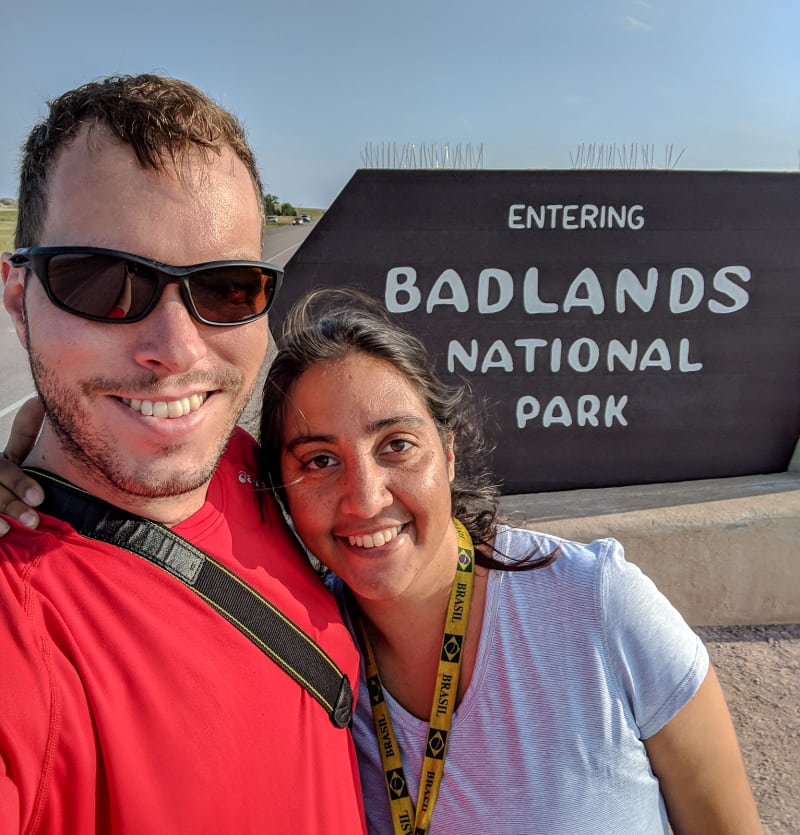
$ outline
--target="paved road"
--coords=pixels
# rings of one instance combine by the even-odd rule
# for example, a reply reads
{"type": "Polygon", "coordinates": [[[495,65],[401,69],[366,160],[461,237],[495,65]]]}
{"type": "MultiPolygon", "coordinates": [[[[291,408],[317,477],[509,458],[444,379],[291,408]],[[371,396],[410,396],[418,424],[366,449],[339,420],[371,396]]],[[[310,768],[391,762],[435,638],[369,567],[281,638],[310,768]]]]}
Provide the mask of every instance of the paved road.
{"type": "MultiPolygon", "coordinates": [[[[22,402],[34,394],[34,388],[28,366],[27,355],[20,345],[10,319],[2,306],[0,293],[0,450],[5,445],[13,419],[22,402]]],[[[313,228],[313,224],[305,224],[297,226],[268,227],[264,236],[264,258],[284,267],[313,228]]],[[[256,402],[249,404],[243,423],[252,429],[258,410],[256,402]]],[[[257,384],[257,393],[262,387],[257,384]]],[[[262,377],[266,369],[262,368],[262,377]]]]}
{"type": "Polygon", "coordinates": [[[0,355],[2,359],[0,370],[0,443],[4,447],[14,415],[21,404],[32,394],[34,389],[28,366],[27,355],[20,345],[10,319],[0,304],[0,355]]]}

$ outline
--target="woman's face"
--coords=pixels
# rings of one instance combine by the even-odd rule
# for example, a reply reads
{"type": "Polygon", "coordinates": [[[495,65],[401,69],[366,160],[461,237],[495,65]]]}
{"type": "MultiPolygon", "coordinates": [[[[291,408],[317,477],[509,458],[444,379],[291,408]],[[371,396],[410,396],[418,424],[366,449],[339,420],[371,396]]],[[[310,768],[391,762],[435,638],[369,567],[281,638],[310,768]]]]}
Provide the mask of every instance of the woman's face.
{"type": "Polygon", "coordinates": [[[450,482],[454,474],[454,456],[450,444],[444,444],[430,414],[414,387],[391,364],[356,352],[342,359],[314,366],[301,375],[288,397],[281,457],[282,478],[286,488],[289,509],[298,532],[310,551],[345,581],[358,599],[385,600],[428,591],[452,581],[457,551],[456,537],[451,518],[450,482]]]}

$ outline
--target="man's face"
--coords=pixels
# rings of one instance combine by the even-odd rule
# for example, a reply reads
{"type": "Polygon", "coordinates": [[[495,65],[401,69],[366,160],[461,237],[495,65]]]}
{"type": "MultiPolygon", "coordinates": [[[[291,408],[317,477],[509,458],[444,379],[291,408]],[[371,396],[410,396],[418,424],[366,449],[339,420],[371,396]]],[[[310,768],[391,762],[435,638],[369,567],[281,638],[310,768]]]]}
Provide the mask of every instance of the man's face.
{"type": "MultiPolygon", "coordinates": [[[[35,454],[37,462],[117,503],[138,505],[160,497],[183,495],[188,502],[184,516],[202,501],[208,481],[248,397],[266,350],[268,333],[265,319],[234,327],[210,327],[192,320],[174,284],[167,286],[156,308],[143,321],[132,324],[110,324],[88,321],[52,306],[38,278],[6,263],[4,303],[29,354],[36,386],[45,404],[47,419],[35,454]]],[[[88,137],[82,134],[58,157],[49,186],[47,214],[40,246],[79,245],[118,249],[177,266],[227,259],[260,259],[262,226],[253,183],[241,161],[227,148],[220,157],[192,157],[184,172],[185,184],[170,172],[157,173],[140,168],[131,149],[96,130],[88,137]]]]}

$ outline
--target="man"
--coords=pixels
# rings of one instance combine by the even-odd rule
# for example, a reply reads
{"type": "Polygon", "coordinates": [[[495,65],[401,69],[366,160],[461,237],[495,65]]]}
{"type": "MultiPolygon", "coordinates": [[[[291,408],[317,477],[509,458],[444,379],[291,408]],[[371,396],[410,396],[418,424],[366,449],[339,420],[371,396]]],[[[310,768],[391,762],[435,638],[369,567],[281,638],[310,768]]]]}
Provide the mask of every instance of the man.
{"type": "MultiPolygon", "coordinates": [[[[15,253],[2,254],[5,307],[26,350],[45,415],[43,429],[26,463],[54,474],[116,507],[162,524],[205,551],[271,601],[326,651],[352,682],[356,681],[358,656],[334,604],[294,544],[274,505],[259,510],[252,439],[236,426],[267,348],[266,311],[280,281],[280,270],[261,263],[261,183],[239,122],[187,83],[152,76],[111,78],[70,91],[51,103],[48,117],[32,131],[23,152],[15,253]]],[[[0,832],[350,833],[364,830],[353,745],[347,728],[336,727],[320,704],[255,644],[173,574],[127,550],[81,536],[65,522],[44,514],[36,532],[24,531],[14,518],[0,548],[0,832]]]]}

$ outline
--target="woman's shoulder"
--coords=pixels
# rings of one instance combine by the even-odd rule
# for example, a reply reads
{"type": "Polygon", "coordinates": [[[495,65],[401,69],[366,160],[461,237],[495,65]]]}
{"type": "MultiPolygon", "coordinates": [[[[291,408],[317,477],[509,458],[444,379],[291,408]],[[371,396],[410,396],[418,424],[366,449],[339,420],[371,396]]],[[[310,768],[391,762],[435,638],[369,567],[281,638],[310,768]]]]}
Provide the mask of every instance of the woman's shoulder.
{"type": "Polygon", "coordinates": [[[514,613],[514,625],[524,624],[532,646],[538,651],[543,640],[558,648],[560,659],[578,659],[578,666],[585,666],[587,658],[601,662],[615,691],[624,695],[640,728],[647,736],[657,731],[696,690],[707,671],[708,659],[700,640],[671,603],[635,564],[626,560],[622,545],[613,537],[582,543],[516,527],[498,530],[497,546],[517,555],[534,545],[544,549],[560,548],[558,558],[545,568],[529,571],[497,571],[494,585],[498,595],[498,610],[514,613]]]}
{"type": "Polygon", "coordinates": [[[592,573],[603,570],[605,564],[610,562],[617,565],[625,563],[624,549],[618,540],[610,537],[598,539],[585,543],[530,529],[501,525],[497,530],[495,541],[496,557],[502,561],[510,563],[516,562],[531,554],[541,557],[553,554],[556,558],[546,567],[556,574],[579,570],[588,571],[592,573]]]}
{"type": "Polygon", "coordinates": [[[518,589],[520,594],[537,594],[546,598],[558,598],[560,606],[570,607],[599,624],[608,608],[638,606],[661,596],[650,579],[633,563],[627,560],[622,544],[613,537],[599,538],[589,542],[580,542],[529,529],[503,526],[498,528],[495,544],[497,558],[508,563],[518,562],[531,555],[533,559],[552,554],[556,558],[545,567],[527,571],[497,572],[510,575],[508,587],[518,589]]]}

